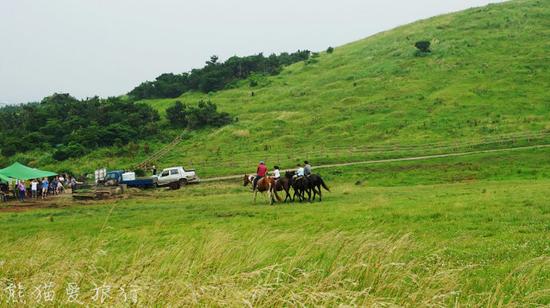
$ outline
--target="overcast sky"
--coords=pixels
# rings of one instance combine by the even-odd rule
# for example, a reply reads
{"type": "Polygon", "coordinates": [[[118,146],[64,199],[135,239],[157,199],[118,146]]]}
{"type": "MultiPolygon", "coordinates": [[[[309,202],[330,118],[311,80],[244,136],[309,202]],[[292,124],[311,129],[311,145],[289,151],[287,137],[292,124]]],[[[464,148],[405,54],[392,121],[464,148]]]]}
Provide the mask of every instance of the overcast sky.
{"type": "Polygon", "coordinates": [[[80,98],[98,95],[104,97],[126,93],[141,82],[152,79],[164,72],[178,73],[202,66],[212,54],[220,55],[221,60],[233,55],[243,56],[261,52],[268,53],[306,49],[317,51],[351,42],[388,29],[423,18],[499,1],[495,0],[338,0],[329,1],[309,0],[203,0],[199,1],[153,0],[0,0],[0,103],[17,103],[38,100],[55,92],[68,92],[80,98]]]}

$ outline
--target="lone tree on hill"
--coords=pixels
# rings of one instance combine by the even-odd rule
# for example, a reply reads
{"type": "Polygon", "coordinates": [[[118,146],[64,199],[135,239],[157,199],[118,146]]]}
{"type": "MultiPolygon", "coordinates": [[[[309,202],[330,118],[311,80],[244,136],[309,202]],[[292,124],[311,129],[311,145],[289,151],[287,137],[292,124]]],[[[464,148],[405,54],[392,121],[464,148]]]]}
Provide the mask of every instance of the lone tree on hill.
{"type": "Polygon", "coordinates": [[[419,41],[415,43],[415,47],[420,51],[424,53],[429,53],[431,52],[430,48],[431,44],[429,41],[419,41]]]}

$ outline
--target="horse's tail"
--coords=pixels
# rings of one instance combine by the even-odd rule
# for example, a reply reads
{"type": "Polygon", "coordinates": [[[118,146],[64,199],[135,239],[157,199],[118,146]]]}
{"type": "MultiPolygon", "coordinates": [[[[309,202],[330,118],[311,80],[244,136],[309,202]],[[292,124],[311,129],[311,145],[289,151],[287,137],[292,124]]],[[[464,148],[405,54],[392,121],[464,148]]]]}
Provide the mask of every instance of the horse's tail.
{"type": "Polygon", "coordinates": [[[320,178],[320,181],[323,188],[330,192],[330,190],[327,186],[322,178],[320,178]]]}

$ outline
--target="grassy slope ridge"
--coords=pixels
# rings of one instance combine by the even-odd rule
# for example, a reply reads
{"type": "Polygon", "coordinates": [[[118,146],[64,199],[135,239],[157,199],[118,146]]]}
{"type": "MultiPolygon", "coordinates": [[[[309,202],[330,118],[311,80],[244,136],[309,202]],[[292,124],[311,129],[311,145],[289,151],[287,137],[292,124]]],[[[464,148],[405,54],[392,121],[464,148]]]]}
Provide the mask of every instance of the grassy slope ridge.
{"type": "MultiPolygon", "coordinates": [[[[238,117],[239,122],[220,129],[192,133],[176,149],[157,164],[163,166],[176,164],[195,165],[205,174],[228,173],[245,170],[257,160],[268,158],[269,164],[280,163],[288,167],[305,156],[307,151],[318,151],[308,156],[318,162],[339,160],[342,154],[330,148],[384,144],[420,144],[439,141],[462,141],[508,133],[549,130],[550,106],[550,46],[547,39],[550,35],[550,2],[537,0],[519,0],[432,18],[394,29],[335,49],[333,54],[322,53],[315,64],[299,63],[288,67],[278,76],[266,78],[259,87],[250,88],[246,81],[236,88],[206,95],[198,93],[185,94],[179,100],[190,104],[207,97],[217,104],[219,108],[238,117]],[[431,40],[433,53],[426,57],[415,57],[413,43],[423,39],[431,40]]],[[[145,153],[140,152],[131,157],[119,158],[115,150],[101,150],[80,161],[68,161],[62,166],[90,169],[103,165],[113,167],[127,166],[146,157],[145,153]]],[[[162,111],[175,100],[171,99],[145,101],[162,111]]]]}

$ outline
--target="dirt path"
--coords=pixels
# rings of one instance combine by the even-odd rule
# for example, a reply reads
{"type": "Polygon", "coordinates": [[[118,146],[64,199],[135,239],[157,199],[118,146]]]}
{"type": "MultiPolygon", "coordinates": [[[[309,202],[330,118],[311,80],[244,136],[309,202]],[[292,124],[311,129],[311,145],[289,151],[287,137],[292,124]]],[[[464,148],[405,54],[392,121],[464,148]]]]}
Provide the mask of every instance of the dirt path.
{"type": "MultiPolygon", "coordinates": [[[[545,144],[543,145],[539,145],[519,147],[486,150],[482,150],[466,152],[452,153],[431,155],[399,158],[389,159],[371,160],[354,162],[330,164],[313,167],[313,169],[321,169],[368,164],[380,164],[385,163],[409,161],[426,160],[442,158],[473,155],[478,154],[490,153],[505,152],[521,150],[542,148],[546,148],[550,147],[550,144],[545,144]]],[[[234,175],[201,179],[201,182],[210,182],[240,179],[244,176],[242,175],[234,175]]]]}
{"type": "Polygon", "coordinates": [[[30,210],[45,208],[57,208],[69,205],[72,200],[72,195],[68,193],[63,194],[54,196],[49,196],[46,200],[38,199],[33,199],[27,198],[25,202],[21,202],[14,200],[4,203],[0,203],[0,212],[22,212],[30,210]]]}

